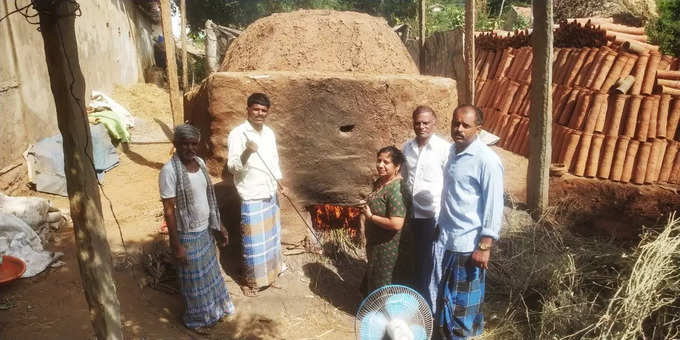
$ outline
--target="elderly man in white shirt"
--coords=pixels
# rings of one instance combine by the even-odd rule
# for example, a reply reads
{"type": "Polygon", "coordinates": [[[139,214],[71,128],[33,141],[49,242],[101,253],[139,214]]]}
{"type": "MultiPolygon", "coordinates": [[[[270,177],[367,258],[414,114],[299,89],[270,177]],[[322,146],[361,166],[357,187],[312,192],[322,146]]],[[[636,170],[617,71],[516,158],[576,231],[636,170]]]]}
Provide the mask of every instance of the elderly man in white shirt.
{"type": "Polygon", "coordinates": [[[432,273],[436,265],[433,249],[436,238],[436,223],[440,208],[441,195],[443,184],[443,170],[452,144],[433,133],[436,126],[436,115],[433,109],[427,106],[418,106],[412,113],[413,127],[416,137],[406,142],[402,147],[406,160],[404,170],[404,176],[408,195],[412,204],[407,221],[408,226],[412,235],[415,270],[413,282],[416,288],[428,301],[433,308],[437,292],[437,282],[433,282],[432,273]]]}
{"type": "Polygon", "coordinates": [[[281,227],[277,187],[285,196],[285,189],[279,184],[282,177],[280,168],[275,136],[272,130],[264,124],[271,104],[268,97],[262,93],[254,93],[247,99],[247,120],[229,133],[228,140],[228,169],[234,176],[234,181],[241,200],[242,270],[242,282],[241,288],[245,296],[255,296],[259,290],[271,286],[284,268],[281,252],[281,227]]]}

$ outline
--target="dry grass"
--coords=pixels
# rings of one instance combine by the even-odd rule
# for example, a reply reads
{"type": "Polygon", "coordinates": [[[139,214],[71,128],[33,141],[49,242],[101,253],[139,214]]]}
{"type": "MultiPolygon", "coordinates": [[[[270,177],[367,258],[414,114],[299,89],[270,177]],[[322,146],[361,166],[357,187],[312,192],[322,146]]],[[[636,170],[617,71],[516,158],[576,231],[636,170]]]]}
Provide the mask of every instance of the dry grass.
{"type": "Polygon", "coordinates": [[[677,296],[680,296],[680,269],[677,262],[680,257],[680,219],[671,219],[661,233],[647,231],[637,247],[630,249],[608,240],[577,235],[555,223],[577,217],[581,201],[565,197],[562,203],[552,209],[536,223],[524,212],[506,208],[503,236],[494,250],[492,268],[488,271],[486,311],[488,326],[483,339],[634,339],[639,338],[670,339],[677,338],[680,327],[677,296]]]}

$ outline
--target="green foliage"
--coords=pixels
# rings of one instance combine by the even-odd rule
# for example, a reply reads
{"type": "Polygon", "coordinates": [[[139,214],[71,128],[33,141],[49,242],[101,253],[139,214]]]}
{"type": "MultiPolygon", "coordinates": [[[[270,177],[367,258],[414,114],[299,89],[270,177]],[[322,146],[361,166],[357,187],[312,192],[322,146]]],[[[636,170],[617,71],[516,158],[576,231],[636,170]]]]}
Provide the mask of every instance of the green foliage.
{"type": "Polygon", "coordinates": [[[521,16],[517,16],[516,20],[513,22],[512,29],[515,30],[523,30],[530,27],[530,23],[529,22],[525,17],[521,16]]]}
{"type": "Polygon", "coordinates": [[[501,15],[506,13],[513,5],[527,7],[531,7],[531,1],[523,0],[488,0],[487,5],[487,9],[490,17],[499,17],[499,12],[501,15]],[[503,6],[503,11],[504,12],[500,13],[501,5],[503,6]]]}
{"type": "Polygon", "coordinates": [[[669,55],[680,56],[680,1],[676,0],[658,0],[657,2],[659,17],[650,21],[647,27],[647,33],[652,42],[659,45],[662,52],[669,55]]]}
{"type": "Polygon", "coordinates": [[[357,11],[385,17],[391,25],[400,19],[415,15],[418,1],[412,0],[290,0],[204,0],[189,2],[187,9],[187,20],[192,31],[198,31],[202,29],[206,20],[210,19],[220,25],[243,28],[259,18],[275,13],[292,11],[300,9],[325,9],[357,11]]]}

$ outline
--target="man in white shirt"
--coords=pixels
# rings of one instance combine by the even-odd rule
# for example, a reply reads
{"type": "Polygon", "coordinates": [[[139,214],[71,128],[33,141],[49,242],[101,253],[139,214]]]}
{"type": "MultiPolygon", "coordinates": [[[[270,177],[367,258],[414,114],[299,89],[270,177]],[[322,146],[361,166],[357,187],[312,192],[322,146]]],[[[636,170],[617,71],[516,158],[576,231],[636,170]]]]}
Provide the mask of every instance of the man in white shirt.
{"type": "Polygon", "coordinates": [[[241,200],[242,269],[243,283],[241,287],[245,296],[255,296],[259,290],[271,286],[284,267],[281,252],[281,228],[277,187],[285,196],[285,189],[279,184],[282,177],[280,168],[275,136],[272,130],[264,124],[271,105],[268,97],[262,93],[255,93],[247,98],[247,120],[229,133],[228,140],[228,169],[234,176],[234,181],[241,200]]]}
{"type": "Polygon", "coordinates": [[[412,237],[415,263],[414,284],[416,288],[428,301],[432,308],[436,298],[437,282],[431,278],[434,266],[433,246],[436,240],[436,223],[439,212],[443,180],[443,170],[452,144],[433,133],[436,126],[436,115],[433,109],[427,106],[417,106],[412,115],[415,138],[408,141],[403,145],[403,152],[406,158],[404,173],[407,191],[412,204],[407,221],[412,237]]]}

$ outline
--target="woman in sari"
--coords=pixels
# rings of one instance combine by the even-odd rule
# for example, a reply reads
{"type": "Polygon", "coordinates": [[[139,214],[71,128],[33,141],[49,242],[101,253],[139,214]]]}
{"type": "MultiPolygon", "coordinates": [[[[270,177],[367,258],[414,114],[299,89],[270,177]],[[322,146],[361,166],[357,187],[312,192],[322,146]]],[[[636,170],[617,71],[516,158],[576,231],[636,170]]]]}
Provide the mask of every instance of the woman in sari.
{"type": "Polygon", "coordinates": [[[361,290],[365,296],[380,287],[395,282],[395,278],[403,277],[399,272],[402,266],[397,265],[400,252],[400,241],[406,213],[406,206],[402,192],[402,178],[400,174],[401,167],[405,159],[401,151],[392,145],[379,150],[377,154],[376,167],[379,178],[373,183],[373,190],[367,199],[367,203],[362,207],[362,212],[365,222],[366,249],[368,262],[366,274],[362,283],[361,290]]]}

